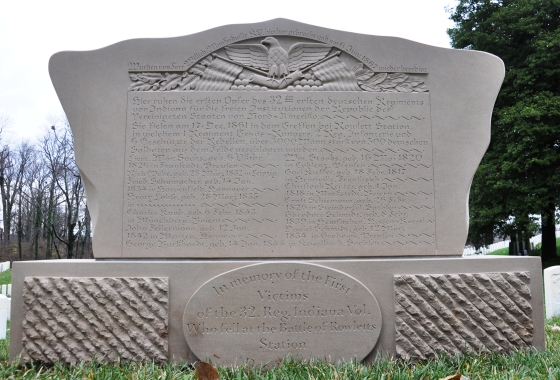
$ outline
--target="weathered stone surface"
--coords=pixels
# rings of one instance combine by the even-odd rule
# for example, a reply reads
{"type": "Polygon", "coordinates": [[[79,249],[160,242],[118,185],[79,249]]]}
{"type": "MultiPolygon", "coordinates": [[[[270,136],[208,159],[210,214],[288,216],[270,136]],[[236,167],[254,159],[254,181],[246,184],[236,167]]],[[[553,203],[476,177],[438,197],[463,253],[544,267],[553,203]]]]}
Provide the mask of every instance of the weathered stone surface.
{"type": "Polygon", "coordinates": [[[560,315],[560,266],[553,266],[548,268],[544,269],[543,273],[545,294],[546,318],[551,318],[554,316],[560,315]]]}
{"type": "Polygon", "coordinates": [[[10,358],[21,353],[26,360],[78,362],[99,355],[104,359],[165,360],[167,356],[167,318],[169,314],[169,357],[174,360],[209,359],[217,363],[266,363],[288,355],[304,358],[372,360],[376,355],[388,353],[416,359],[438,354],[482,350],[499,351],[531,345],[544,348],[540,259],[459,260],[467,234],[467,201],[471,180],[490,139],[490,114],[505,72],[501,60],[487,53],[437,48],[396,38],[360,35],[279,19],[251,25],[229,25],[182,38],[128,40],[91,52],[61,52],[51,57],[50,74],[73,131],[76,158],[86,190],[95,233],[93,240],[95,257],[128,260],[39,262],[14,264],[14,298],[21,297],[25,305],[14,305],[12,330],[10,358]],[[301,261],[253,263],[249,260],[297,258],[301,261]],[[137,261],[144,258],[179,259],[183,260],[137,261]]]}
{"type": "Polygon", "coordinates": [[[437,48],[397,38],[361,35],[317,27],[279,18],[256,24],[231,25],[180,38],[128,40],[91,52],[61,52],[52,57],[49,71],[74,133],[77,162],[84,180],[94,228],[94,253],[97,258],[199,258],[352,257],[461,255],[467,232],[467,198],[471,179],[490,139],[490,114],[504,74],[503,62],[487,53],[437,48]]]}
{"type": "Polygon", "coordinates": [[[24,313],[22,325],[23,329],[22,341],[23,349],[21,357],[24,361],[65,362],[75,364],[80,361],[91,361],[94,357],[101,362],[115,362],[120,360],[149,361],[153,360],[162,362],[167,360],[168,344],[168,278],[100,278],[70,277],[25,277],[23,296],[24,313]]]}
{"type": "MultiPolygon", "coordinates": [[[[382,314],[382,326],[377,344],[364,361],[372,362],[378,354],[397,355],[396,347],[395,310],[395,276],[414,275],[419,273],[435,275],[465,273],[467,268],[469,273],[530,272],[530,283],[526,284],[530,291],[531,298],[526,300],[530,303],[532,311],[531,317],[534,328],[531,345],[540,349],[545,348],[542,271],[540,257],[488,257],[461,258],[353,259],[340,260],[332,259],[314,260],[309,264],[315,264],[345,273],[360,282],[374,295],[382,314]]],[[[211,279],[258,262],[249,260],[52,260],[48,261],[35,261],[13,262],[12,289],[13,300],[24,300],[23,293],[28,288],[23,279],[30,277],[128,277],[135,278],[164,277],[168,278],[169,289],[168,314],[169,332],[168,339],[170,359],[193,362],[197,359],[188,344],[183,327],[183,319],[187,304],[197,290],[211,279]]],[[[10,360],[14,359],[24,351],[23,340],[24,333],[22,323],[27,313],[24,302],[13,302],[12,307],[10,334],[10,360]]],[[[357,349],[352,342],[341,341],[340,345],[351,345],[357,349]]],[[[477,290],[477,295],[482,298],[483,293],[477,290]]]]}
{"type": "Polygon", "coordinates": [[[330,361],[361,359],[368,355],[375,345],[380,334],[382,322],[381,312],[374,296],[364,285],[345,273],[322,266],[299,262],[274,262],[248,266],[222,274],[205,283],[192,297],[186,307],[183,318],[183,332],[192,351],[199,359],[221,364],[266,363],[290,356],[298,359],[321,358],[330,361]]]}
{"type": "Polygon", "coordinates": [[[457,354],[471,352],[506,352],[513,349],[531,346],[534,335],[534,326],[529,283],[530,277],[528,272],[504,272],[500,273],[479,273],[412,275],[396,275],[394,279],[395,283],[395,304],[396,350],[400,357],[415,360],[423,359],[442,354],[457,354]]]}

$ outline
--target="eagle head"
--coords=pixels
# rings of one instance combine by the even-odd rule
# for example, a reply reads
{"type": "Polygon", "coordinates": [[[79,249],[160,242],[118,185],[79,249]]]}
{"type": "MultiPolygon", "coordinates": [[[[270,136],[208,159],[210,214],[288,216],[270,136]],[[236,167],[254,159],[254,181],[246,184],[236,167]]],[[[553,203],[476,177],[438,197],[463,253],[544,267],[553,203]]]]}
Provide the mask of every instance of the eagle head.
{"type": "Polygon", "coordinates": [[[278,41],[278,40],[273,37],[267,37],[260,43],[266,46],[267,44],[269,48],[275,47],[279,47],[280,45],[278,41]]]}

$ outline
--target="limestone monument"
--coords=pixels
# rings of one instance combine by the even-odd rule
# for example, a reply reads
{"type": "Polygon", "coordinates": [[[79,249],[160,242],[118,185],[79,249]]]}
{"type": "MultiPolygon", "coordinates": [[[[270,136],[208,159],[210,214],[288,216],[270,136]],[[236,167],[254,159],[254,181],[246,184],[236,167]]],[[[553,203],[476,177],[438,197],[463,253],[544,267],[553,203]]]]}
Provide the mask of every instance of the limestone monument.
{"type": "Polygon", "coordinates": [[[13,285],[14,303],[9,354],[31,361],[130,360],[209,360],[216,364],[267,363],[289,356],[304,359],[314,357],[334,361],[357,359],[373,360],[379,352],[417,360],[436,355],[544,346],[542,276],[539,258],[461,258],[468,230],[468,197],[470,182],[490,140],[490,116],[505,72],[501,59],[482,52],[438,48],[398,38],[360,35],[279,19],[256,24],[224,26],[181,38],[127,40],[95,51],[57,53],[50,60],[50,74],[73,130],[77,162],[84,182],[93,225],[94,259],[14,263],[13,285]]]}

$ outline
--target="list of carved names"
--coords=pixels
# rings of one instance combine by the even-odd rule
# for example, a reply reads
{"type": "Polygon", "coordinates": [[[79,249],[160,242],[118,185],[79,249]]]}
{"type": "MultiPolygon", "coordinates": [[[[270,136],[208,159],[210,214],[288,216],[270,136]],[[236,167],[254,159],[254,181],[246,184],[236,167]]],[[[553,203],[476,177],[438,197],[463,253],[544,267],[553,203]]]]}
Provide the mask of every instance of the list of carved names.
{"type": "Polygon", "coordinates": [[[123,244],[125,251],[152,250],[168,251],[254,249],[283,252],[305,249],[352,247],[375,254],[378,249],[404,248],[435,250],[434,192],[429,94],[345,92],[131,92],[128,96],[125,169],[123,244]]]}

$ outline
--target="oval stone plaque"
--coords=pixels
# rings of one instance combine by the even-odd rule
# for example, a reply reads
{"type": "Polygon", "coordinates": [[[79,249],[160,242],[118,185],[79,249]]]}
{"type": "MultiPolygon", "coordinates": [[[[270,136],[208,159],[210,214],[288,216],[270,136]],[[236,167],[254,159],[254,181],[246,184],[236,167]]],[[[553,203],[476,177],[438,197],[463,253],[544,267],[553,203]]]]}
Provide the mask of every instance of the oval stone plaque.
{"type": "Polygon", "coordinates": [[[357,280],[342,272],[314,264],[289,262],[273,262],[252,265],[221,274],[201,286],[191,298],[186,306],[183,318],[183,328],[186,339],[193,353],[201,360],[210,360],[216,364],[264,363],[288,356],[299,359],[318,358],[334,362],[341,360],[362,359],[373,349],[379,337],[381,328],[381,314],[377,301],[371,292],[357,280]]]}

